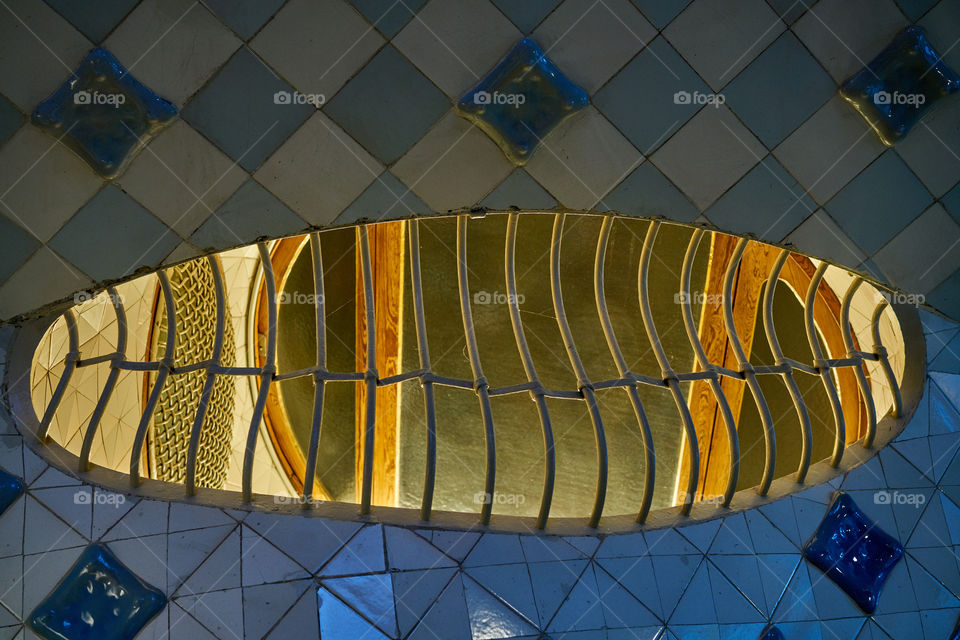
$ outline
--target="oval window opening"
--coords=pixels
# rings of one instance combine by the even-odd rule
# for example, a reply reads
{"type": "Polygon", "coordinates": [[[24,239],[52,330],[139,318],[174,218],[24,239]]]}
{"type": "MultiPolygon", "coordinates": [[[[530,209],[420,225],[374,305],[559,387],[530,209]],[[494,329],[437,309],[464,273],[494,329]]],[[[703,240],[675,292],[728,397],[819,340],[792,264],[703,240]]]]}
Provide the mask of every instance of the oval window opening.
{"type": "Polygon", "coordinates": [[[883,444],[906,411],[900,388],[919,356],[905,347],[904,308],[889,304],[884,291],[846,270],[772,245],[687,226],[609,215],[516,212],[475,217],[462,215],[337,228],[226,251],[116,285],[46,322],[34,332],[28,394],[36,418],[24,424],[84,472],[113,469],[146,488],[182,484],[187,494],[217,490],[237,491],[236,504],[255,498],[333,508],[346,502],[360,511],[436,520],[441,512],[474,514],[482,523],[516,516],[543,528],[551,518],[598,525],[602,520],[646,521],[650,512],[674,507],[686,515],[695,504],[736,506],[738,490],[769,494],[774,482],[805,482],[812,466],[839,466],[848,447],[883,444]]]}

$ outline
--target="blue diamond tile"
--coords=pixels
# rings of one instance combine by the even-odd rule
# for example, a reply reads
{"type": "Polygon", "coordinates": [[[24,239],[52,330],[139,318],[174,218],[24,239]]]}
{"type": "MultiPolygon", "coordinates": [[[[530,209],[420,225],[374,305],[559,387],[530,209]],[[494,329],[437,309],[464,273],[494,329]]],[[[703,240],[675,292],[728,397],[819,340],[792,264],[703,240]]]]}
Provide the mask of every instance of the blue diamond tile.
{"type": "Polygon", "coordinates": [[[524,34],[530,34],[541,21],[559,4],[561,0],[525,0],[521,2],[514,0],[491,0],[524,34]]]}
{"type": "Polygon", "coordinates": [[[587,94],[562,74],[532,39],[524,38],[518,42],[502,61],[482,80],[462,97],[456,106],[460,115],[474,122],[499,144],[507,157],[516,164],[521,165],[525,163],[544,137],[564,120],[587,105],[589,101],[587,94]]]}
{"type": "Polygon", "coordinates": [[[663,37],[658,37],[632,60],[603,88],[594,97],[595,104],[642,153],[648,155],[688,121],[703,105],[697,104],[693,97],[709,94],[709,88],[663,37]],[[691,100],[683,100],[686,95],[691,100]]]}
{"type": "Polygon", "coordinates": [[[245,40],[252,38],[261,27],[276,13],[287,0],[204,0],[205,5],[245,40]]]}
{"type": "Polygon", "coordinates": [[[267,235],[277,236],[290,235],[305,228],[309,225],[273,195],[253,180],[249,180],[236,191],[190,238],[190,243],[199,248],[222,249],[244,243],[249,243],[267,235]]]}
{"type": "Polygon", "coordinates": [[[0,147],[18,130],[25,120],[24,116],[15,105],[5,98],[4,96],[0,95],[0,147]]]}
{"type": "Polygon", "coordinates": [[[295,90],[278,76],[248,48],[242,47],[209,83],[183,110],[183,118],[209,139],[246,170],[253,171],[317,109],[313,105],[288,99],[295,94],[295,90]]]}
{"type": "Polygon", "coordinates": [[[46,3],[59,13],[94,43],[100,43],[113,29],[133,8],[140,0],[98,0],[95,7],[83,2],[75,0],[46,0],[46,3]]]}
{"type": "Polygon", "coordinates": [[[493,209],[509,209],[513,207],[529,209],[541,209],[548,210],[557,206],[557,201],[522,168],[517,168],[481,202],[481,206],[493,209]]]}
{"type": "Polygon", "coordinates": [[[867,613],[874,613],[880,593],[891,571],[903,555],[903,547],[897,540],[882,530],[864,515],[848,494],[841,492],[835,498],[822,522],[803,549],[805,558],[820,569],[843,590],[867,613]]]}
{"type": "Polygon", "coordinates": [[[941,203],[951,216],[960,224],[960,183],[957,183],[951,190],[940,199],[941,203]]]}
{"type": "Polygon", "coordinates": [[[4,216],[0,215],[0,284],[14,273],[17,269],[35,250],[40,244],[37,239],[4,216]]]}
{"type": "Polygon", "coordinates": [[[788,31],[772,44],[729,84],[723,90],[727,103],[744,121],[769,149],[775,147],[834,94],[835,88],[833,80],[793,34],[788,31]]]}
{"type": "Polygon", "coordinates": [[[177,114],[176,107],[150,90],[134,78],[109,51],[97,48],[91,51],[81,63],[76,72],[51,96],[36,107],[32,115],[32,123],[58,138],[90,164],[99,175],[108,178],[117,175],[128,160],[177,114]]]}
{"type": "Polygon", "coordinates": [[[941,98],[960,89],[960,77],[946,65],[927,39],[922,27],[910,26],[903,31],[875,58],[862,70],[846,81],[841,89],[841,95],[854,106],[876,131],[882,142],[891,146],[904,136],[941,98]]]}
{"type": "Polygon", "coordinates": [[[700,215],[699,211],[682,192],[650,162],[645,162],[636,169],[608,195],[603,199],[598,207],[599,210],[610,210],[638,217],[666,217],[683,222],[690,222],[700,215]]]}
{"type": "Polygon", "coordinates": [[[413,17],[425,5],[427,0],[405,0],[401,1],[367,0],[348,0],[357,10],[387,38],[393,38],[413,17]]]}
{"type": "Polygon", "coordinates": [[[786,170],[770,154],[705,212],[708,219],[725,230],[741,233],[750,232],[763,239],[775,241],[781,240],[817,209],[816,204],[786,170]]]}
{"type": "Polygon", "coordinates": [[[382,49],[330,102],[323,110],[353,137],[385,164],[391,164],[401,157],[450,106],[447,97],[392,46],[382,49]]]}
{"type": "Polygon", "coordinates": [[[59,584],[32,612],[27,623],[34,633],[47,640],[131,640],[166,605],[166,597],[161,591],[144,582],[119,561],[105,546],[94,544],[85,549],[76,562],[59,584]]]}
{"type": "Polygon", "coordinates": [[[848,184],[828,202],[825,208],[831,216],[858,246],[871,256],[929,206],[932,201],[930,194],[900,158],[893,151],[887,151],[848,184]]]}
{"type": "Polygon", "coordinates": [[[0,469],[0,515],[17,500],[16,499],[24,492],[24,485],[20,479],[0,469]]]}
{"type": "Polygon", "coordinates": [[[385,171],[352,203],[335,220],[335,224],[347,224],[365,220],[377,221],[390,217],[406,217],[413,214],[431,213],[431,208],[389,171],[385,171]]]}
{"type": "Polygon", "coordinates": [[[911,22],[915,22],[919,19],[936,4],[940,0],[896,0],[896,3],[911,22]]]}
{"type": "Polygon", "coordinates": [[[141,266],[155,266],[179,244],[179,238],[160,221],[117,187],[110,185],[103,189],[81,209],[50,241],[50,246],[97,281],[120,277],[132,273],[141,266]]]}

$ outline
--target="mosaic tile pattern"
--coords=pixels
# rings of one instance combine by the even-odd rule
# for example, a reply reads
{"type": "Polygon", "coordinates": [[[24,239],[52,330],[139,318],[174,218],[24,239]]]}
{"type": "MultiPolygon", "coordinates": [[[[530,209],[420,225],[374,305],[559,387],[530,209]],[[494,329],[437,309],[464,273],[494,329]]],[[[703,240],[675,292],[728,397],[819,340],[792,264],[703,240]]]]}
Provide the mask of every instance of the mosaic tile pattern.
{"type": "Polygon", "coordinates": [[[32,123],[62,141],[82,157],[100,175],[107,178],[115,176],[129,159],[177,114],[176,107],[139,82],[111,53],[103,49],[93,49],[77,69],[52,96],[37,106],[31,117],[32,123]]]}

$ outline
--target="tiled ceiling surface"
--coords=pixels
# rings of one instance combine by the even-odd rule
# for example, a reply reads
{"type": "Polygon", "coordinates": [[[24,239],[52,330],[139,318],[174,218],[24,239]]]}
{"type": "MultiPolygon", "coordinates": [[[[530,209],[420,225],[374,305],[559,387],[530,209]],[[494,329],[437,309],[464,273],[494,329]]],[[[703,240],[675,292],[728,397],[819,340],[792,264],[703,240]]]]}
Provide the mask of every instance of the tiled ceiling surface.
{"type": "Polygon", "coordinates": [[[836,94],[839,84],[862,68],[908,24],[921,25],[948,65],[960,70],[960,0],[771,0],[656,2],[645,0],[445,0],[390,2],[363,0],[276,0],[249,2],[162,0],[91,2],[3,0],[0,17],[0,318],[9,319],[80,290],[158,265],[315,226],[476,207],[597,209],[701,223],[788,244],[926,297],[927,304],[958,319],[960,313],[960,96],[948,97],[893,148],[885,147],[851,106],[836,94]],[[68,148],[30,123],[29,113],[69,78],[88,51],[103,46],[148,88],[176,105],[181,113],[111,181],[102,179],[68,148]],[[484,132],[455,113],[453,105],[525,35],[535,39],[563,74],[589,94],[592,103],[551,131],[523,167],[515,167],[484,132]],[[283,103],[278,94],[306,98],[283,103]]]}

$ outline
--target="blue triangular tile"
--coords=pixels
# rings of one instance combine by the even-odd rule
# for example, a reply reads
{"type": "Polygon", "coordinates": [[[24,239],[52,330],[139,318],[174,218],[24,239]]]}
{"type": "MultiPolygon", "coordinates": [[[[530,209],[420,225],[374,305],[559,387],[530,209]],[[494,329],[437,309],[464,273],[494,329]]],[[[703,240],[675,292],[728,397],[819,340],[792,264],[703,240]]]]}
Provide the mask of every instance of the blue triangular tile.
{"type": "Polygon", "coordinates": [[[772,617],[772,621],[777,624],[790,622],[814,621],[819,619],[807,566],[801,563],[795,571],[776,608],[772,617]]]}
{"type": "Polygon", "coordinates": [[[717,519],[694,525],[678,528],[678,532],[695,546],[701,553],[706,553],[710,547],[719,529],[723,522],[723,519],[717,519]]]}
{"type": "Polygon", "coordinates": [[[931,471],[927,474],[936,482],[951,483],[943,476],[957,454],[958,449],[960,449],[960,433],[950,433],[930,436],[928,442],[932,455],[931,471]]]}
{"type": "Polygon", "coordinates": [[[745,513],[751,539],[757,554],[776,553],[791,553],[796,551],[797,547],[761,513],[755,510],[750,510],[745,513]]]}
{"type": "Polygon", "coordinates": [[[929,479],[935,482],[933,467],[933,460],[928,439],[915,439],[909,441],[894,443],[890,446],[895,450],[929,479]]]}
{"type": "MultiPolygon", "coordinates": [[[[464,596],[463,581],[458,573],[443,591],[440,596],[408,637],[408,640],[435,640],[439,638],[446,640],[472,640],[469,617],[464,596]]],[[[341,636],[332,636],[338,638],[341,636]]]]}
{"type": "Polygon", "coordinates": [[[787,497],[766,505],[759,507],[760,512],[779,530],[792,542],[799,548],[805,540],[800,538],[796,516],[791,499],[787,497]]]}
{"type": "Polygon", "coordinates": [[[491,594],[468,575],[463,575],[464,590],[473,638],[489,640],[496,640],[537,633],[537,629],[513,610],[491,594]]]}
{"type": "Polygon", "coordinates": [[[324,567],[320,574],[322,576],[329,576],[372,573],[385,571],[383,534],[382,525],[373,525],[362,528],[324,567]]]}
{"type": "Polygon", "coordinates": [[[886,480],[886,489],[901,489],[924,488],[933,486],[933,482],[923,474],[924,469],[918,468],[909,462],[897,451],[892,446],[882,450],[879,455],[884,472],[884,476],[886,480]]]}
{"type": "Polygon", "coordinates": [[[761,613],[716,566],[708,562],[708,567],[712,594],[718,622],[722,624],[730,624],[763,623],[766,619],[761,613]]]}
{"type": "Polygon", "coordinates": [[[755,607],[759,609],[765,615],[769,615],[766,606],[766,601],[760,576],[760,569],[758,565],[758,558],[754,556],[717,556],[709,559],[717,569],[721,571],[727,579],[739,588],[755,607]]]}
{"type": "Polygon", "coordinates": [[[449,583],[457,570],[450,568],[421,571],[397,572],[392,574],[394,595],[395,599],[398,625],[401,637],[405,637],[415,626],[449,583]]]}
{"type": "Polygon", "coordinates": [[[890,614],[883,615],[879,614],[874,616],[874,621],[892,638],[906,638],[913,637],[922,626],[920,614],[916,612],[908,612],[904,613],[890,614]]]}
{"type": "Polygon", "coordinates": [[[957,553],[953,549],[945,547],[937,548],[918,548],[909,550],[908,554],[929,573],[950,590],[955,596],[960,597],[960,570],[957,553]]]}
{"type": "Polygon", "coordinates": [[[644,556],[648,554],[648,546],[641,532],[632,534],[614,535],[606,537],[595,554],[597,558],[634,557],[644,556]]]}
{"type": "Polygon", "coordinates": [[[947,547],[950,543],[950,534],[942,502],[936,495],[927,505],[918,523],[906,544],[907,548],[918,548],[947,547]]]}
{"type": "Polygon", "coordinates": [[[885,488],[886,484],[883,473],[883,469],[879,457],[875,456],[864,463],[854,468],[847,474],[841,486],[843,491],[858,490],[869,490],[885,488]]]}
{"type": "Polygon", "coordinates": [[[714,606],[707,562],[703,561],[698,568],[672,613],[670,617],[671,626],[676,623],[693,624],[717,624],[717,614],[714,606]]]}
{"type": "Polygon", "coordinates": [[[622,586],[613,579],[602,567],[595,565],[594,570],[604,618],[608,629],[656,626],[659,622],[656,616],[622,586]]]}
{"type": "Polygon", "coordinates": [[[528,563],[536,562],[577,559],[584,558],[583,554],[576,548],[559,538],[540,536],[522,536],[521,545],[525,558],[528,563]]]}
{"type": "Polygon", "coordinates": [[[415,533],[407,529],[396,527],[386,527],[385,532],[387,553],[391,570],[419,570],[443,567],[455,567],[456,563],[431,544],[415,533]]]}
{"type": "Polygon", "coordinates": [[[725,518],[710,548],[710,555],[721,554],[754,554],[753,545],[744,515],[739,513],[725,518]]]}
{"type": "Polygon", "coordinates": [[[864,618],[850,618],[834,620],[825,620],[820,622],[820,626],[822,631],[822,637],[831,640],[855,640],[864,622],[864,618]]]}
{"type": "Polygon", "coordinates": [[[384,634],[326,589],[322,587],[318,590],[318,602],[320,626],[320,634],[322,638],[363,638],[367,640],[389,640],[384,634]]]}
{"type": "Polygon", "coordinates": [[[481,566],[524,562],[524,558],[518,535],[514,534],[484,534],[470,552],[463,564],[465,566],[481,566]]]}
{"type": "Polygon", "coordinates": [[[394,603],[393,583],[389,574],[382,573],[342,578],[336,578],[323,580],[323,585],[338,596],[342,600],[389,636],[397,636],[397,624],[394,603]]]}
{"type": "Polygon", "coordinates": [[[891,506],[896,522],[896,536],[900,541],[909,539],[923,513],[924,505],[930,501],[934,494],[934,489],[916,489],[909,492],[898,492],[891,494],[891,501],[895,501],[891,506]]]}
{"type": "Polygon", "coordinates": [[[960,600],[955,596],[915,560],[908,554],[905,559],[917,601],[923,609],[955,608],[960,606],[960,600]]]}
{"type": "MultiPolygon", "coordinates": [[[[595,561],[634,596],[662,620],[664,617],[660,591],[658,588],[653,568],[653,560],[650,556],[641,558],[609,558],[599,559],[595,561]]],[[[700,561],[700,556],[681,556],[687,559],[688,563],[684,568],[687,576],[674,575],[677,583],[688,581],[692,575],[700,561]]],[[[669,575],[670,569],[666,566],[680,557],[670,556],[656,557],[657,562],[665,565],[663,570],[665,575],[669,575]]],[[[673,599],[674,605],[684,587],[680,586],[677,590],[677,596],[673,599]]]]}
{"type": "Polygon", "coordinates": [[[695,554],[699,551],[674,529],[669,528],[649,531],[645,533],[645,537],[648,548],[649,555],[674,555],[695,554]]]}
{"type": "Polygon", "coordinates": [[[932,373],[931,377],[935,383],[930,386],[930,433],[933,435],[947,433],[955,433],[960,431],[960,415],[957,411],[955,399],[947,395],[947,389],[943,388],[942,384],[954,384],[954,375],[932,373]]]}
{"type": "Polygon", "coordinates": [[[948,639],[953,640],[951,635],[955,630],[957,624],[959,609],[945,609],[943,610],[928,610],[921,612],[921,621],[924,638],[935,639],[948,639]]]}
{"type": "Polygon", "coordinates": [[[931,383],[927,382],[924,388],[923,394],[916,410],[909,422],[894,440],[899,442],[911,439],[925,437],[929,435],[929,430],[931,383]]]}
{"type": "Polygon", "coordinates": [[[528,569],[526,564],[513,564],[511,565],[500,565],[492,567],[477,567],[468,569],[467,573],[488,590],[508,604],[534,624],[538,624],[538,616],[528,569]]]}
{"type": "Polygon", "coordinates": [[[793,577],[794,572],[801,562],[801,556],[797,554],[770,554],[757,556],[760,579],[764,595],[767,615],[772,615],[779,603],[788,584],[793,577]]]}
{"type": "Polygon", "coordinates": [[[547,627],[549,632],[565,632],[583,630],[599,629],[603,628],[605,623],[593,567],[587,567],[547,627]]]}
{"type": "Polygon", "coordinates": [[[543,628],[552,619],[564,600],[577,583],[580,575],[587,566],[588,562],[584,560],[565,562],[556,562],[536,563],[529,565],[530,576],[541,625],[543,628]]]}

